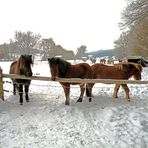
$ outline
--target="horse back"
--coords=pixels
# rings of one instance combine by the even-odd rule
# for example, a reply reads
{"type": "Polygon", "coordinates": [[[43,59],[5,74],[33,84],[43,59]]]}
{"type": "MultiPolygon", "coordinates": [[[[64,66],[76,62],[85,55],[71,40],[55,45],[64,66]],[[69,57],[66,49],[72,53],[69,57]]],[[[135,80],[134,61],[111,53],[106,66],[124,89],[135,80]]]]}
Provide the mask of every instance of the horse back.
{"type": "Polygon", "coordinates": [[[67,77],[76,78],[86,78],[90,79],[93,78],[93,70],[92,70],[90,65],[86,63],[78,63],[80,64],[71,65],[71,69],[70,72],[67,73],[67,77]]]}
{"type": "Polygon", "coordinates": [[[96,64],[95,64],[91,66],[91,67],[94,72],[93,78],[96,79],[94,78],[103,79],[128,79],[128,77],[127,73],[120,68],[116,66],[110,66],[102,64],[98,64],[100,63],[96,64]]]}

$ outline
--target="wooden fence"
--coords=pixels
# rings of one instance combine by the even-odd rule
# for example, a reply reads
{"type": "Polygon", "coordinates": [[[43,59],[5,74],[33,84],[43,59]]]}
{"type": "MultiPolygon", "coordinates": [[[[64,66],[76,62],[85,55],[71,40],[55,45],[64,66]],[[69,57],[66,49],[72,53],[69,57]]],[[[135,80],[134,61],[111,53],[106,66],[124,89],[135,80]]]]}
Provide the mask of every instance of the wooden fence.
{"type": "MultiPolygon", "coordinates": [[[[148,84],[148,80],[143,81],[141,80],[124,80],[108,79],[88,79],[72,78],[56,78],[55,81],[58,82],[74,83],[97,83],[112,84],[148,84]]],[[[3,87],[3,78],[8,78],[13,79],[11,78],[20,79],[34,80],[47,81],[52,81],[50,77],[37,76],[27,77],[22,75],[8,74],[3,74],[1,67],[0,69],[0,97],[3,101],[4,100],[3,87]]]]}

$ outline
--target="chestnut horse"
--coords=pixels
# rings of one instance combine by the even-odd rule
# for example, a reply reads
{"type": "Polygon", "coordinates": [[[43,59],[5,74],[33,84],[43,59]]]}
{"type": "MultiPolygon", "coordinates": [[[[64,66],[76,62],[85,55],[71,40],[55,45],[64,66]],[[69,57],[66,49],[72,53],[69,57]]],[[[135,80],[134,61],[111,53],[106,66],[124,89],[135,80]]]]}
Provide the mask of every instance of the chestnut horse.
{"type": "MultiPolygon", "coordinates": [[[[82,63],[73,65],[70,63],[64,60],[59,58],[54,57],[52,58],[48,58],[49,65],[51,74],[51,78],[53,81],[57,78],[55,77],[64,78],[80,78],[84,79],[85,78],[87,79],[91,79],[93,75],[93,72],[90,66],[86,63],[82,63]]],[[[65,105],[69,105],[70,103],[70,85],[73,84],[73,85],[77,83],[72,83],[60,82],[61,86],[62,85],[65,95],[66,98],[65,105]]],[[[79,100],[78,98],[77,102],[82,102],[83,97],[85,89],[85,85],[84,83],[79,83],[81,92],[80,95],[79,100]]],[[[88,94],[87,94],[91,99],[91,91],[89,89],[90,88],[89,85],[91,84],[85,84],[87,85],[88,85],[88,94]]]]}
{"type": "MultiPolygon", "coordinates": [[[[98,64],[100,63],[92,65],[91,68],[93,69],[94,73],[93,78],[96,79],[114,79],[127,80],[131,77],[133,76],[135,80],[141,80],[141,78],[142,66],[139,64],[127,62],[128,63],[123,63],[115,64],[112,66],[105,65],[103,64],[98,64]]],[[[125,92],[125,97],[129,102],[130,100],[129,93],[129,89],[127,85],[127,84],[115,84],[114,92],[113,97],[113,98],[117,98],[118,97],[117,94],[119,90],[120,86],[121,85],[123,88],[125,92]]],[[[93,88],[94,84],[93,82],[91,88],[93,88]]],[[[86,89],[86,94],[87,92],[87,87],[86,89]]],[[[90,92],[90,87],[89,90],[90,92]]]]}
{"type": "MultiPolygon", "coordinates": [[[[10,74],[14,74],[28,76],[32,76],[32,72],[31,65],[33,64],[32,55],[21,55],[19,59],[18,60],[13,62],[10,66],[10,70],[9,72],[10,74]]],[[[29,102],[29,95],[28,97],[29,86],[31,82],[31,80],[19,79],[12,79],[13,83],[13,94],[16,95],[16,87],[19,93],[20,99],[19,101],[21,106],[23,103],[23,86],[24,84],[25,93],[25,97],[27,102],[29,102]]]]}

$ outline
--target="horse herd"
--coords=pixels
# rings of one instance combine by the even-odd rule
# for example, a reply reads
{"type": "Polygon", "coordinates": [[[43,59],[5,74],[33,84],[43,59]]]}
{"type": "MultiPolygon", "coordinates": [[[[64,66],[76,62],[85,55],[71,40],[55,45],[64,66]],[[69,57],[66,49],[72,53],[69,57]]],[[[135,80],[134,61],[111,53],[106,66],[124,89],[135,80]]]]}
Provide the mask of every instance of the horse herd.
{"type": "MultiPolygon", "coordinates": [[[[115,65],[110,66],[103,64],[98,63],[91,65],[90,65],[86,63],[81,63],[73,65],[69,62],[60,58],[54,57],[52,58],[48,58],[48,61],[50,69],[51,76],[51,80],[55,81],[57,77],[62,78],[71,78],[92,79],[112,79],[127,80],[131,77],[133,76],[135,80],[141,80],[142,65],[138,64],[129,62],[123,63],[113,64],[115,65]]],[[[13,62],[10,66],[10,74],[15,74],[29,76],[29,77],[33,75],[31,67],[32,63],[33,65],[32,55],[21,55],[19,59],[18,60],[13,62]]],[[[13,90],[14,96],[16,93],[16,87],[19,93],[19,101],[22,106],[23,103],[23,86],[24,88],[26,101],[29,102],[29,98],[28,94],[29,90],[29,86],[31,82],[31,80],[17,79],[12,79],[13,83],[13,90]]],[[[93,101],[92,100],[92,89],[95,83],[86,83],[88,84],[83,83],[79,83],[80,89],[80,94],[79,98],[76,102],[82,102],[85,90],[86,90],[86,95],[89,99],[89,102],[93,101]]],[[[70,85],[73,85],[77,83],[63,82],[59,82],[63,88],[65,95],[66,100],[65,101],[65,105],[69,105],[70,103],[70,85]]],[[[115,84],[113,98],[118,98],[117,94],[119,89],[121,85],[125,92],[125,97],[127,101],[130,101],[129,90],[127,84],[115,84]]]]}

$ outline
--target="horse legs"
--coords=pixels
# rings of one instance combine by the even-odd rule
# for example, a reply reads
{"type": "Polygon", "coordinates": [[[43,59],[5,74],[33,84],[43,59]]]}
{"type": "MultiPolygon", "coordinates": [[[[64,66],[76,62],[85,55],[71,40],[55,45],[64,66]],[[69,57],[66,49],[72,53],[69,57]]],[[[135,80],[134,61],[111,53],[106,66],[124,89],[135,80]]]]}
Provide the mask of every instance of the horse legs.
{"type": "Polygon", "coordinates": [[[129,93],[129,89],[127,85],[128,84],[121,84],[121,85],[123,88],[125,92],[126,97],[124,97],[128,100],[126,101],[130,101],[129,93]]]}
{"type": "Polygon", "coordinates": [[[86,96],[89,97],[89,102],[93,101],[92,100],[92,89],[94,85],[94,83],[90,83],[86,84],[86,96]]]}
{"type": "Polygon", "coordinates": [[[21,84],[19,84],[19,94],[20,98],[19,103],[20,101],[20,105],[23,105],[23,85],[21,84]]]}
{"type": "Polygon", "coordinates": [[[29,84],[28,84],[26,85],[25,86],[25,94],[26,102],[29,102],[29,98],[28,94],[29,88],[29,84]]]}
{"type": "Polygon", "coordinates": [[[120,84],[115,84],[114,91],[113,98],[118,98],[118,96],[117,96],[120,86],[120,84]]]}
{"type": "Polygon", "coordinates": [[[13,83],[13,94],[16,95],[16,84],[13,83]]]}
{"type": "Polygon", "coordinates": [[[64,90],[65,96],[66,98],[65,105],[69,105],[70,103],[69,104],[70,99],[70,95],[69,97],[70,91],[70,84],[63,85],[62,83],[62,86],[64,90]]]}
{"type": "Polygon", "coordinates": [[[77,102],[82,102],[85,89],[85,84],[80,84],[80,91],[81,91],[79,99],[78,98],[77,102]]]}

